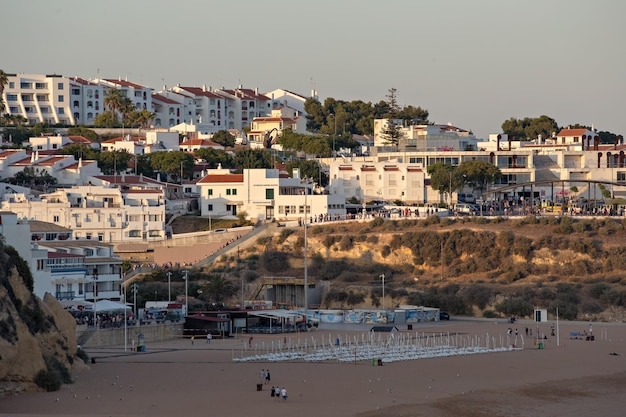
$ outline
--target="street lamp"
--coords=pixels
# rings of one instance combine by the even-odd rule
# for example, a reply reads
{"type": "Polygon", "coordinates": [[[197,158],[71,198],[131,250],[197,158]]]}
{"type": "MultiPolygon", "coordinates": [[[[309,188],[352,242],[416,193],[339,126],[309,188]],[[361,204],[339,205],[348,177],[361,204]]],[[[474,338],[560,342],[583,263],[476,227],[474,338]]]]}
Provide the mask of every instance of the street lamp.
{"type": "Polygon", "coordinates": [[[172,275],[171,271],[168,271],[166,275],[167,275],[168,279],[168,303],[171,302],[171,275],[172,275]]]}
{"type": "Polygon", "coordinates": [[[97,289],[98,271],[96,267],[94,267],[93,270],[93,277],[94,285],[93,283],[94,304],[93,308],[94,312],[94,325],[97,330],[97,289]]]}
{"type": "Polygon", "coordinates": [[[188,315],[189,315],[188,308],[188,272],[187,270],[183,270],[184,274],[183,278],[185,281],[185,314],[188,315]]]}
{"type": "Polygon", "coordinates": [[[382,307],[384,311],[385,309],[385,274],[381,274],[379,277],[382,281],[382,307]]]}

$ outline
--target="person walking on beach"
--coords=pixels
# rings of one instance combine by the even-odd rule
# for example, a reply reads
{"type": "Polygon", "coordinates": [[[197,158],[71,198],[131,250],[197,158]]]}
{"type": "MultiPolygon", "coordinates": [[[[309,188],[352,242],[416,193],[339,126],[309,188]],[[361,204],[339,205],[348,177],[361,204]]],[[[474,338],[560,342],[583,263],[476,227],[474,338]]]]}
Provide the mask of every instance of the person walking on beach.
{"type": "Polygon", "coordinates": [[[209,332],[208,331],[206,338],[206,343],[209,343],[210,344],[212,338],[212,334],[209,332]]]}
{"type": "Polygon", "coordinates": [[[281,390],[281,396],[284,402],[285,401],[288,399],[287,392],[286,388],[284,386],[281,390]]]}
{"type": "Polygon", "coordinates": [[[260,382],[263,383],[265,382],[267,373],[266,373],[265,369],[262,369],[259,374],[260,382]]]}
{"type": "Polygon", "coordinates": [[[275,397],[278,399],[280,399],[281,390],[279,386],[276,386],[274,390],[275,392],[275,397]]]}
{"type": "Polygon", "coordinates": [[[273,385],[271,388],[270,394],[272,398],[274,398],[276,394],[275,392],[275,388],[273,385]]]}
{"type": "Polygon", "coordinates": [[[195,337],[195,335],[192,335],[190,341],[191,339],[191,345],[195,344],[194,343],[195,337]]]}
{"type": "Polygon", "coordinates": [[[265,384],[269,384],[271,380],[271,378],[269,370],[264,371],[266,372],[265,379],[265,384]]]}

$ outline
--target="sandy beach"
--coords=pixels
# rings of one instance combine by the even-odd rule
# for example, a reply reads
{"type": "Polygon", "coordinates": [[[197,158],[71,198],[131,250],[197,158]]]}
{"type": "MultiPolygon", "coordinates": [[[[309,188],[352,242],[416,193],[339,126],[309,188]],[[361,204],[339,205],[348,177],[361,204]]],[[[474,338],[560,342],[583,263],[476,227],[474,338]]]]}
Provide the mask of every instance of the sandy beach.
{"type": "MultiPolygon", "coordinates": [[[[232,359],[247,354],[248,336],[213,341],[180,339],[147,345],[147,353],[124,352],[124,346],[92,349],[88,353],[97,360],[88,370],[75,374],[75,382],[54,393],[37,392],[0,399],[0,417],[53,416],[259,416],[325,416],[388,417],[415,416],[445,417],[452,416],[622,416],[626,397],[626,325],[593,323],[594,341],[569,339],[570,332],[588,330],[588,323],[559,323],[559,347],[556,337],[549,336],[542,349],[537,349],[532,340],[525,340],[522,349],[494,353],[392,362],[373,367],[371,362],[271,362],[267,361],[236,363],[232,359]],[[272,384],[287,388],[288,400],[282,401],[269,396],[272,384]],[[260,369],[270,369],[271,381],[258,391],[260,369]]],[[[490,335],[495,338],[506,337],[507,327],[518,328],[521,336],[526,326],[536,328],[532,322],[508,323],[504,320],[462,320],[453,317],[451,321],[415,325],[412,333],[402,329],[402,334],[418,337],[425,334],[490,335]]],[[[291,344],[338,337],[344,340],[369,330],[326,328],[322,325],[319,331],[300,334],[274,335],[254,335],[252,351],[263,352],[288,337],[291,344]]],[[[550,334],[549,324],[541,324],[541,331],[550,334]]]]}

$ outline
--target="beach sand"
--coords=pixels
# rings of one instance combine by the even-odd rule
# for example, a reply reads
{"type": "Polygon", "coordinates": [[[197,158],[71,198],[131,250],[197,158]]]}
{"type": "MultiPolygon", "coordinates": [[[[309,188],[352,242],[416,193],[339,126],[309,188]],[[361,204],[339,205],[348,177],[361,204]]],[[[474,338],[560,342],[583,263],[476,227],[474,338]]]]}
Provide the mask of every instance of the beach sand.
{"type": "MultiPolygon", "coordinates": [[[[594,341],[570,340],[569,332],[588,330],[588,323],[560,323],[558,347],[556,337],[549,337],[543,349],[536,349],[532,340],[525,340],[523,349],[494,353],[386,363],[382,366],[372,366],[370,362],[347,363],[329,362],[254,362],[234,363],[233,358],[244,354],[249,337],[215,339],[209,344],[199,337],[194,344],[184,339],[148,344],[146,353],[125,352],[123,347],[95,348],[87,352],[97,360],[88,370],[75,375],[75,383],[51,393],[30,393],[0,399],[0,417],[53,416],[273,416],[320,416],[392,417],[425,416],[433,417],[532,416],[623,416],[626,403],[626,325],[593,323],[594,341]],[[283,401],[270,397],[271,385],[285,386],[289,400],[283,401]],[[270,369],[271,381],[257,392],[260,369],[270,369]]],[[[512,325],[503,320],[461,320],[453,317],[450,322],[415,324],[411,335],[459,333],[469,336],[506,337],[507,327],[518,328],[521,336],[527,326],[536,331],[535,323],[519,322],[512,325]]],[[[343,341],[363,331],[321,327],[319,331],[300,334],[272,335],[254,335],[253,351],[263,352],[286,337],[293,343],[340,337],[343,341]]],[[[541,324],[541,331],[550,334],[550,324],[541,324]]]]}

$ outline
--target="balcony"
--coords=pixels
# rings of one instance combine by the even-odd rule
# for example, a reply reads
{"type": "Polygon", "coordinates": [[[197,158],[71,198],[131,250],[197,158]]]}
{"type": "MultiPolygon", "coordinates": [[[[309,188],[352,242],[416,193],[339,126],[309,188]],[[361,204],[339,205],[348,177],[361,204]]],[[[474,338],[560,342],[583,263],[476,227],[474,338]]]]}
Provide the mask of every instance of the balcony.
{"type": "Polygon", "coordinates": [[[72,300],[76,297],[75,292],[76,291],[60,291],[56,292],[55,297],[58,300],[72,300]]]}

